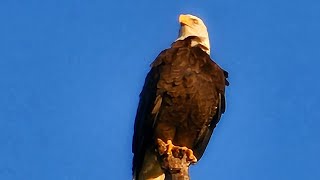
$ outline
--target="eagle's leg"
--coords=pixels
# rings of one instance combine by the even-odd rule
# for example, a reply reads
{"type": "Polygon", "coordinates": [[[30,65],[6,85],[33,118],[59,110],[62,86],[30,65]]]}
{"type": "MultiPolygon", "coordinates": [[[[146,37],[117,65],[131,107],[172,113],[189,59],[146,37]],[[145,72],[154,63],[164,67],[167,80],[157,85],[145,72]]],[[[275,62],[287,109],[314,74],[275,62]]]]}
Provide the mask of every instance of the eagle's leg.
{"type": "Polygon", "coordinates": [[[197,159],[193,153],[194,152],[190,149],[186,147],[182,147],[173,145],[172,141],[171,140],[167,140],[167,143],[166,143],[160,139],[157,139],[158,145],[158,151],[160,155],[168,154],[166,155],[172,155],[177,158],[179,157],[183,157],[184,153],[185,155],[186,153],[187,159],[192,164],[197,162],[197,159]]]}

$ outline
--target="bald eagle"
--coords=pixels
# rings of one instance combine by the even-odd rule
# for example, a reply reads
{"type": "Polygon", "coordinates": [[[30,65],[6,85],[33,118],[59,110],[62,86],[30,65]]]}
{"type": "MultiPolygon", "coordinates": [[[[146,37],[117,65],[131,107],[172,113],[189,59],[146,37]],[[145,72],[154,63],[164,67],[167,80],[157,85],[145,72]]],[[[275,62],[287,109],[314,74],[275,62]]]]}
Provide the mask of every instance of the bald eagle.
{"type": "Polygon", "coordinates": [[[183,15],[179,15],[180,29],[178,39],[172,43],[171,47],[162,51],[151,65],[151,69],[146,77],[144,86],[140,95],[140,99],[135,120],[132,150],[134,155],[133,160],[133,179],[140,180],[152,179],[156,180],[165,179],[165,174],[161,164],[161,158],[158,147],[159,140],[165,142],[168,147],[166,153],[170,153],[176,148],[186,148],[189,159],[194,163],[201,159],[214,129],[219,121],[221,116],[225,111],[226,106],[225,99],[225,87],[230,83],[226,80],[228,73],[218,66],[210,57],[210,46],[208,32],[204,22],[199,18],[191,14],[183,15]]]}

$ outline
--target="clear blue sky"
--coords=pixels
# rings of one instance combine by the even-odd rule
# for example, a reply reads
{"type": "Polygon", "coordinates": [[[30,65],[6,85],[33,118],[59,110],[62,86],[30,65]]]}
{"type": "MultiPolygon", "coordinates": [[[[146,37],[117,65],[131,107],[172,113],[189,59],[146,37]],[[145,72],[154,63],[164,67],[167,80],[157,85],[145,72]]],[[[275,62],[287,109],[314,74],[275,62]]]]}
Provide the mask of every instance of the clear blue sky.
{"type": "Polygon", "coordinates": [[[293,0],[216,0],[163,0],[159,1],[137,0],[121,0],[117,1],[95,0],[70,1],[66,0],[47,1],[41,0],[0,0],[0,180],[91,180],[114,179],[126,180],[131,178],[131,139],[133,131],[133,125],[138,99],[149,65],[161,50],[168,47],[177,36],[179,25],[176,21],[180,13],[192,13],[202,18],[207,24],[211,40],[212,56],[230,75],[230,86],[227,90],[227,110],[217,128],[204,156],[199,163],[191,168],[192,180],[210,179],[217,180],[316,180],[320,179],[320,85],[319,81],[320,51],[320,2],[308,0],[303,1],[293,0]]]}

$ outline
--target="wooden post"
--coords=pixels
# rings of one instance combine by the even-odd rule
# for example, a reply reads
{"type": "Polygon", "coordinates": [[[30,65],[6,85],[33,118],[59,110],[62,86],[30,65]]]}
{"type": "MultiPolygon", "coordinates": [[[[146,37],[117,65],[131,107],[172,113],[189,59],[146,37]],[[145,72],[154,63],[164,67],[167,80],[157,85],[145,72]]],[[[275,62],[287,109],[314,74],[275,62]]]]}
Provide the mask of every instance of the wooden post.
{"type": "Polygon", "coordinates": [[[185,153],[182,158],[176,157],[175,157],[172,155],[170,155],[162,161],[166,164],[165,179],[166,180],[190,180],[189,174],[189,170],[190,162],[187,161],[187,157],[185,153]]]}

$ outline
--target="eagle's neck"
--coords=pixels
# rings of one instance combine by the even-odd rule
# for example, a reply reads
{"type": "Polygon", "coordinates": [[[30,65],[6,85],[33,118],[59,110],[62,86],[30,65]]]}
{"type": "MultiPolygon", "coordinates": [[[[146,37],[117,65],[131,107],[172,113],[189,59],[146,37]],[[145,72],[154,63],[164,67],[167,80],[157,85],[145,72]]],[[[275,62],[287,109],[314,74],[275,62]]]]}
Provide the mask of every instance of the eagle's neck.
{"type": "Polygon", "coordinates": [[[181,40],[186,40],[187,38],[190,39],[190,43],[191,47],[198,46],[205,52],[209,55],[210,55],[210,45],[209,40],[208,38],[204,38],[193,36],[181,36],[174,42],[181,40]]]}

